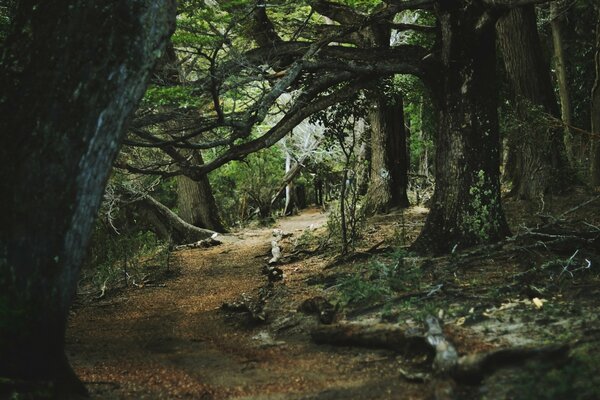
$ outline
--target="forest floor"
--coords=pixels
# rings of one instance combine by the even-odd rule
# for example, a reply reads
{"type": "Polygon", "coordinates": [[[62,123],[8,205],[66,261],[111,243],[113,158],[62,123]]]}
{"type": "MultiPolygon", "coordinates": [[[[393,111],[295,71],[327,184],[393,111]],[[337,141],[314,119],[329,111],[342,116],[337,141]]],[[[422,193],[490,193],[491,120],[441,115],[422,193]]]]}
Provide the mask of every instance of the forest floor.
{"type": "Polygon", "coordinates": [[[352,257],[341,259],[331,250],[322,251],[327,216],[315,208],[278,221],[274,227],[243,230],[218,237],[223,243],[215,247],[180,250],[172,254],[170,276],[158,284],[147,284],[110,293],[97,300],[81,295],[72,312],[67,337],[68,357],[94,399],[450,399],[600,398],[600,273],[600,198],[581,189],[567,197],[555,197],[537,205],[507,199],[505,207],[515,237],[497,245],[456,252],[449,256],[433,258],[414,257],[404,249],[417,235],[428,210],[419,206],[370,219],[365,226],[366,240],[352,257]],[[444,322],[443,334],[460,355],[483,354],[475,375],[462,380],[432,370],[431,354],[416,352],[386,336],[386,332],[420,331],[429,313],[444,322]],[[283,280],[269,284],[262,270],[271,256],[273,228],[291,234],[280,241],[283,256],[278,265],[284,273],[283,280]],[[336,340],[335,329],[351,324],[354,330],[346,336],[355,346],[339,346],[345,340],[336,340]],[[333,344],[316,344],[312,332],[321,332],[321,341],[333,344]]]}

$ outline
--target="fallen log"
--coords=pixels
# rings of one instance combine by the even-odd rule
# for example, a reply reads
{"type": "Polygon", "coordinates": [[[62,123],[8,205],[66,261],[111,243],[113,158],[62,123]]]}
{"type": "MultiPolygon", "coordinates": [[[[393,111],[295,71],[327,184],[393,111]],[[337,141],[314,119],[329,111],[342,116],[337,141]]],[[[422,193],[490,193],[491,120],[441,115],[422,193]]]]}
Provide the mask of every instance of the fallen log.
{"type": "Polygon", "coordinates": [[[167,207],[146,193],[139,193],[129,190],[124,190],[122,195],[125,201],[127,206],[134,210],[148,225],[151,230],[159,237],[164,240],[176,244],[183,244],[195,242],[211,238],[216,232],[207,229],[199,228],[186,222],[167,207]]]}
{"type": "Polygon", "coordinates": [[[406,356],[425,355],[427,361],[431,363],[432,371],[428,374],[419,373],[415,375],[408,371],[401,372],[409,379],[427,380],[437,377],[445,379],[452,378],[458,382],[471,385],[478,384],[486,377],[503,368],[517,366],[531,360],[541,360],[555,365],[560,364],[568,360],[570,346],[565,344],[536,347],[523,347],[496,349],[491,351],[464,355],[460,357],[451,342],[445,337],[440,323],[437,318],[430,316],[425,319],[428,329],[425,333],[421,332],[412,333],[397,325],[381,324],[367,324],[346,323],[316,327],[311,333],[312,340],[319,344],[326,344],[340,346],[354,346],[372,348],[389,349],[406,356]]]}
{"type": "Polygon", "coordinates": [[[339,346],[354,346],[372,348],[380,348],[393,350],[405,355],[426,354],[433,359],[434,353],[432,347],[428,344],[424,335],[420,334],[412,334],[401,327],[397,325],[381,324],[372,324],[368,325],[347,323],[340,323],[340,324],[320,326],[315,329],[311,332],[311,336],[314,342],[318,344],[327,344],[339,346]]]}
{"type": "Polygon", "coordinates": [[[478,384],[486,377],[503,368],[517,366],[521,365],[530,360],[539,360],[548,362],[554,365],[564,363],[568,358],[570,345],[551,345],[539,347],[522,347],[498,349],[487,352],[471,354],[460,357],[456,366],[453,370],[451,374],[456,381],[467,384],[478,384]]]}
{"type": "Polygon", "coordinates": [[[321,296],[316,296],[303,301],[297,310],[306,314],[313,314],[318,316],[321,323],[327,324],[331,324],[335,320],[336,316],[336,307],[330,302],[325,298],[321,296]]]}
{"type": "Polygon", "coordinates": [[[193,243],[180,245],[174,247],[174,250],[180,250],[198,248],[207,248],[215,246],[222,244],[222,242],[216,239],[217,234],[215,233],[213,236],[207,239],[201,240],[198,241],[193,243]]]}

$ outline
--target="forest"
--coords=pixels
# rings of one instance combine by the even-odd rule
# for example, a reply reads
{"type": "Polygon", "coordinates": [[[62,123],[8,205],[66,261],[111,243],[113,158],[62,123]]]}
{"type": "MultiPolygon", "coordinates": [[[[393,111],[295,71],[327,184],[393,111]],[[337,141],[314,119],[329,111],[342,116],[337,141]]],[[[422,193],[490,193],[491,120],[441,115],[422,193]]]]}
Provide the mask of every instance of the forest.
{"type": "Polygon", "coordinates": [[[600,3],[596,0],[117,0],[54,2],[39,0],[0,0],[0,399],[436,399],[600,399],[600,3]]]}

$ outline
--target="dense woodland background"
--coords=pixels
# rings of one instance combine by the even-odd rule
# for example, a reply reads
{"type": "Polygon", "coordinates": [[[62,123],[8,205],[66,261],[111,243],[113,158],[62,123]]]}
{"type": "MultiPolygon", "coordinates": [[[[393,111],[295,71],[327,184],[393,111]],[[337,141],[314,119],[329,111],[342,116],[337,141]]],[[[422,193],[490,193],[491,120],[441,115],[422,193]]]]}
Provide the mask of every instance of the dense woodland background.
{"type": "MultiPolygon", "coordinates": [[[[548,213],[554,199],[584,193],[593,199],[600,182],[600,6],[596,0],[420,0],[256,1],[182,0],[175,6],[170,0],[74,2],[70,6],[41,1],[0,1],[0,105],[2,137],[0,187],[3,194],[0,245],[0,377],[54,380],[64,392],[83,391],[64,356],[64,338],[69,307],[83,281],[100,299],[112,290],[142,283],[152,274],[167,269],[173,249],[222,234],[273,224],[275,220],[315,206],[328,213],[327,230],[314,251],[350,258],[370,238],[369,218],[419,205],[430,210],[416,239],[396,232],[394,246],[423,257],[458,254],[475,246],[491,246],[512,236],[503,205],[508,200],[536,209],[546,228],[552,222],[548,213]]],[[[598,226],[589,223],[571,235],[597,244],[598,226]]],[[[567,235],[552,224],[552,235],[567,235]]],[[[308,233],[301,241],[315,241],[308,233]]]]}

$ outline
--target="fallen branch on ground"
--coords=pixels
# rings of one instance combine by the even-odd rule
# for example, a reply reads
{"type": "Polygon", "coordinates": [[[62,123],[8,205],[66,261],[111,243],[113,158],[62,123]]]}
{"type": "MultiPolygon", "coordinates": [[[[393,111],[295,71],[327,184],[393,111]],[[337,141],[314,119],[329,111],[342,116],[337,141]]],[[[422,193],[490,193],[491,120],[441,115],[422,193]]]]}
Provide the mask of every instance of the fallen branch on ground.
{"type": "Polygon", "coordinates": [[[222,242],[218,240],[216,240],[217,234],[215,233],[212,237],[189,244],[179,245],[174,247],[174,250],[180,250],[198,248],[207,248],[215,246],[222,244],[222,242]]]}
{"type": "MultiPolygon", "coordinates": [[[[418,374],[418,380],[430,380],[433,376],[450,377],[459,382],[469,384],[479,384],[483,378],[503,368],[521,365],[530,360],[534,359],[556,364],[564,362],[568,356],[571,346],[564,344],[535,347],[522,347],[498,349],[487,352],[468,354],[460,357],[452,343],[445,337],[441,324],[437,318],[429,316],[426,318],[427,332],[410,332],[401,326],[385,324],[359,324],[345,323],[318,327],[311,332],[312,339],[319,344],[327,344],[339,346],[355,346],[371,348],[379,348],[392,350],[406,356],[424,355],[431,363],[432,372],[428,374],[418,374]]],[[[415,375],[404,370],[403,375],[416,380],[415,375]]]]}

